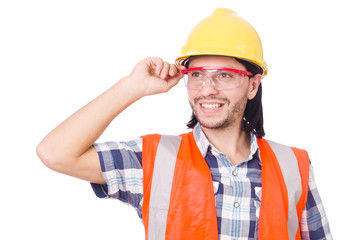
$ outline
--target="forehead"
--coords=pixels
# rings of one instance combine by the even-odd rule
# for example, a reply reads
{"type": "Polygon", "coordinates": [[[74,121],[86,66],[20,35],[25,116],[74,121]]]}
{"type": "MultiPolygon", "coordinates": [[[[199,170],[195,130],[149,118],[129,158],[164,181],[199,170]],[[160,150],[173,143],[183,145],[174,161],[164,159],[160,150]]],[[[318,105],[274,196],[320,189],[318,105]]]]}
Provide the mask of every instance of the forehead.
{"type": "Polygon", "coordinates": [[[209,66],[224,67],[238,69],[242,70],[246,70],[245,66],[237,61],[235,58],[223,56],[198,56],[192,58],[189,63],[189,68],[202,67],[209,66]]]}

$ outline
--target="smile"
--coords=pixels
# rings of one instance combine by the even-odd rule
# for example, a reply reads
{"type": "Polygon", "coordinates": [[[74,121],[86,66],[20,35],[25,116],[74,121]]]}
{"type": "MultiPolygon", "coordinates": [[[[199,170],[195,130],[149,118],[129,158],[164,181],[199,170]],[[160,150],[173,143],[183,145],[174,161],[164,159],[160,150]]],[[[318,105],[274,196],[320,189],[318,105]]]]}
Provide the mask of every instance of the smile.
{"type": "Polygon", "coordinates": [[[201,104],[202,107],[208,109],[216,109],[222,106],[224,104],[206,104],[205,103],[201,104]]]}

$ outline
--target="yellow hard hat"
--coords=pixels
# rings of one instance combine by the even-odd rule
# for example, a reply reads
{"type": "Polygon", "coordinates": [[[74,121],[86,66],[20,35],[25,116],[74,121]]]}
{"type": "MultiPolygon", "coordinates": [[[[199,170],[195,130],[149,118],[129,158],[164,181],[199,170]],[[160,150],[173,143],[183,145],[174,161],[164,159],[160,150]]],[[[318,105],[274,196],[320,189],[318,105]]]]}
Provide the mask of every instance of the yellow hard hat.
{"type": "Polygon", "coordinates": [[[263,51],[261,41],[255,29],[246,21],[238,16],[234,11],[223,8],[217,8],[212,15],[204,19],[195,26],[189,36],[186,45],[182,47],[181,55],[176,60],[176,65],[184,65],[186,59],[192,56],[205,55],[218,55],[234,57],[251,62],[261,67],[263,71],[263,75],[267,75],[267,65],[263,58],[263,51]]]}

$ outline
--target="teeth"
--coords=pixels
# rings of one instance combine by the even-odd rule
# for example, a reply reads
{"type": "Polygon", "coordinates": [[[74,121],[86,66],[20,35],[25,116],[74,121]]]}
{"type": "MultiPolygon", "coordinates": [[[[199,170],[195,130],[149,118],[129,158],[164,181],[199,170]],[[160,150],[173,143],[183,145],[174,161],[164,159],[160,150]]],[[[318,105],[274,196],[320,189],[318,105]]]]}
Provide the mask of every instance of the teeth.
{"type": "Polygon", "coordinates": [[[222,105],[220,104],[201,104],[203,108],[211,109],[215,109],[220,107],[222,105]]]}

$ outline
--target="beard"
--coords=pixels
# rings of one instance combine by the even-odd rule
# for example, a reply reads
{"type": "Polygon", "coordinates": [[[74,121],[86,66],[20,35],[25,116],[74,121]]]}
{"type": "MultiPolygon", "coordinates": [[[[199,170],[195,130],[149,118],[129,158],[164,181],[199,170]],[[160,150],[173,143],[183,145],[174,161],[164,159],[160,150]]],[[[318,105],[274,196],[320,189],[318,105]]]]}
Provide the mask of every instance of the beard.
{"type": "Polygon", "coordinates": [[[227,105],[228,109],[225,115],[222,119],[218,120],[214,119],[209,120],[203,119],[200,117],[197,111],[197,107],[195,107],[199,105],[199,100],[204,99],[200,97],[194,99],[193,104],[190,101],[190,105],[192,109],[194,115],[202,127],[210,129],[217,129],[222,130],[227,129],[235,125],[236,122],[240,122],[240,130],[242,126],[242,120],[246,105],[247,101],[246,97],[240,100],[240,101],[235,103],[234,105],[230,107],[231,103],[229,99],[225,98],[218,100],[222,100],[227,105]]]}

